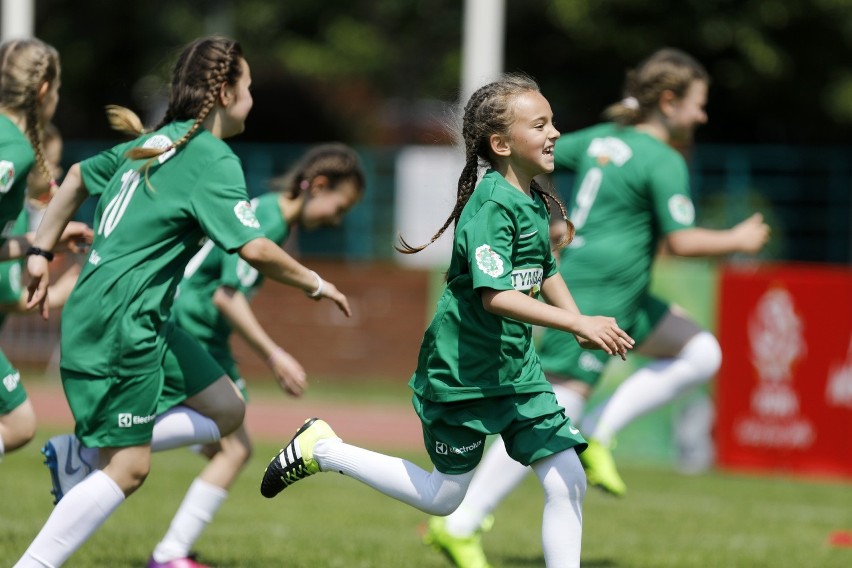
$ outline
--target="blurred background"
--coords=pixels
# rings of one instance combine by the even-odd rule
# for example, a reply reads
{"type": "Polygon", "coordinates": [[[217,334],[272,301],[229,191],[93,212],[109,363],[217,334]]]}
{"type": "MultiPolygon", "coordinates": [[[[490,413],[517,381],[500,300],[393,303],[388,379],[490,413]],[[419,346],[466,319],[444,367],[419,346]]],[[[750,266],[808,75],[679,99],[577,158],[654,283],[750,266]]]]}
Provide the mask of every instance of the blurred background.
{"type": "MultiPolygon", "coordinates": [[[[116,103],[136,110],[150,126],[161,118],[169,69],[183,44],[201,35],[222,34],[240,39],[252,69],[254,105],[244,134],[230,142],[242,160],[252,195],[266,191],[265,180],[281,172],[312,143],[336,140],[356,147],[369,175],[366,196],[340,227],[294,237],[287,247],[348,294],[356,312],[350,321],[281,287],[267,286],[255,301],[264,322],[315,377],[406,382],[413,369],[421,336],[442,283],[447,237],[413,265],[402,263],[391,248],[399,232],[415,244],[429,237],[451,211],[460,164],[452,130],[459,99],[501,71],[524,71],[535,78],[554,108],[558,128],[567,132],[596,123],[605,107],[620,98],[624,72],[661,46],[679,47],[697,57],[712,75],[708,122],[683,151],[690,165],[699,226],[727,228],[757,209],[772,224],[772,242],[759,257],[686,262],[661,259],[655,271],[655,290],[681,303],[721,337],[726,360],[716,387],[630,426],[617,451],[627,458],[679,464],[685,469],[708,467],[717,457],[724,466],[852,476],[852,322],[852,65],[852,4],[847,0],[294,0],[149,0],[145,2],[4,0],[2,18],[4,39],[21,32],[37,36],[58,48],[62,59],[61,101],[54,121],[65,139],[65,167],[119,142],[105,120],[103,106],[116,103]],[[769,397],[757,350],[763,340],[797,347],[769,397]],[[792,427],[803,433],[794,446],[778,437],[792,427]],[[839,433],[836,439],[817,434],[828,431],[839,433]],[[767,309],[780,317],[764,319],[767,309]]],[[[2,333],[3,350],[18,364],[42,365],[56,356],[57,320],[45,324],[33,318],[15,318],[2,333]]],[[[263,378],[266,368],[240,345],[242,371],[263,378]]],[[[632,367],[615,364],[599,396],[605,396],[632,367]]],[[[555,175],[552,182],[565,199],[571,198],[571,176],[555,175]]],[[[91,218],[92,203],[80,215],[91,218]]]]}

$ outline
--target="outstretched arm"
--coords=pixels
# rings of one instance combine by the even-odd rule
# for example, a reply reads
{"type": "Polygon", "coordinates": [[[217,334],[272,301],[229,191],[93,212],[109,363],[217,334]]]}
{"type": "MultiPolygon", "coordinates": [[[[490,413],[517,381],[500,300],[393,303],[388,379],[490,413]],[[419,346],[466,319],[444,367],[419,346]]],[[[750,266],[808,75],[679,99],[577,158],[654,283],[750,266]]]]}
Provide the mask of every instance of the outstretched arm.
{"type": "Polygon", "coordinates": [[[717,256],[739,252],[750,254],[754,254],[760,251],[769,239],[770,229],[759,212],[755,214],[728,230],[715,230],[699,228],[685,229],[668,234],[665,239],[666,245],[673,254],[686,257],[717,256]]]}
{"type": "Polygon", "coordinates": [[[488,312],[534,325],[544,326],[575,334],[583,347],[595,347],[603,350],[610,355],[619,355],[624,358],[627,350],[633,348],[634,340],[619,328],[614,318],[599,316],[585,316],[580,313],[569,294],[564,295],[569,291],[559,275],[544,280],[542,289],[546,299],[558,302],[553,305],[542,302],[515,290],[496,290],[484,287],[481,291],[483,306],[488,312]]]}
{"type": "Polygon", "coordinates": [[[260,357],[267,361],[282,389],[294,396],[300,396],[306,388],[306,375],[304,369],[298,361],[278,346],[265,330],[257,319],[246,297],[240,292],[229,287],[221,286],[214,292],[213,303],[234,329],[260,357]]]}
{"type": "Polygon", "coordinates": [[[261,237],[250,241],[239,249],[238,254],[247,262],[266,276],[282,283],[301,289],[312,298],[319,300],[323,298],[327,298],[335,302],[341,310],[349,317],[351,313],[347,298],[331,283],[322,279],[314,272],[302,265],[273,242],[267,238],[261,237]]]}
{"type": "MultiPolygon", "coordinates": [[[[52,251],[56,246],[74,214],[89,194],[82,178],[79,164],[75,164],[69,171],[47,208],[32,243],[34,247],[47,251],[52,251]]],[[[31,308],[38,304],[42,315],[46,320],[49,311],[46,299],[49,280],[48,267],[48,261],[45,257],[38,255],[31,255],[27,260],[27,268],[30,278],[28,288],[29,294],[27,308],[31,308]]]]}

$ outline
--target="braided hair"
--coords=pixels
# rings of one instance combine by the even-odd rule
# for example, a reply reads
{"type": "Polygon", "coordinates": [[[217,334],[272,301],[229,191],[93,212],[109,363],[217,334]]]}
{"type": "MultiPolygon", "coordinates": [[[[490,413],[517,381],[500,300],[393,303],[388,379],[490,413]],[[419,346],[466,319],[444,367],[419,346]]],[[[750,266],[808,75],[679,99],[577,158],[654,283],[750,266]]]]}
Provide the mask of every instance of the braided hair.
{"type": "MultiPolygon", "coordinates": [[[[536,82],[528,76],[520,74],[506,74],[501,79],[483,86],[473,93],[464,109],[461,133],[465,150],[465,164],[458,181],[457,196],[454,208],[442,226],[427,243],[419,246],[412,246],[400,236],[396,250],[405,254],[413,254],[421,251],[434,242],[454,223],[457,225],[463,209],[473,192],[477,182],[480,167],[492,163],[489,140],[492,135],[507,135],[514,119],[513,104],[518,96],[531,91],[539,92],[539,88],[536,82]]],[[[562,244],[566,244],[573,238],[574,227],[568,218],[566,208],[560,199],[533,180],[530,187],[531,191],[540,195],[544,201],[557,205],[568,227],[567,237],[562,244]]]]}
{"type": "MultiPolygon", "coordinates": [[[[241,78],[243,53],[241,46],[236,40],[215,36],[195,40],[183,49],[172,71],[168,109],[160,123],[149,131],[156,130],[174,121],[194,120],[193,124],[183,136],[167,147],[153,148],[138,147],[128,150],[126,156],[131,159],[149,159],[143,168],[146,173],[157,157],[169,151],[178,149],[185,144],[196,134],[202,123],[215,106],[222,85],[234,86],[241,78]]],[[[136,114],[126,108],[110,105],[106,109],[111,126],[118,131],[134,136],[138,136],[147,132],[136,114]]]]}
{"type": "Polygon", "coordinates": [[[45,157],[43,138],[44,134],[44,120],[41,114],[42,103],[39,98],[40,89],[46,82],[49,86],[59,79],[60,71],[59,54],[55,48],[36,38],[7,41],[0,46],[0,110],[23,117],[25,122],[26,135],[34,152],[38,169],[51,186],[57,185],[45,157]]]}

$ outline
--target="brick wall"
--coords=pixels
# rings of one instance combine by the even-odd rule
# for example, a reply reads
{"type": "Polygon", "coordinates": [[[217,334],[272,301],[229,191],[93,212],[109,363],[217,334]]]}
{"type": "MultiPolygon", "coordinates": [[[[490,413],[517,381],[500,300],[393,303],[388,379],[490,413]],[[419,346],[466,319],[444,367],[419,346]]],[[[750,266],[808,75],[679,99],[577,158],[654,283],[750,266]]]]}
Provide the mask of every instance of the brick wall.
{"type": "MultiPolygon", "coordinates": [[[[421,339],[427,323],[429,272],[405,269],[392,264],[372,263],[349,264],[340,262],[304,259],[304,263],[334,284],[348,299],[354,315],[347,319],[332,301],[326,300],[316,302],[307,298],[298,290],[270,281],[266,282],[251,303],[261,323],[275,340],[302,363],[309,375],[343,378],[371,378],[407,380],[415,368],[421,339]]],[[[239,337],[233,337],[232,344],[242,375],[260,378],[270,375],[267,366],[239,337]]]]}

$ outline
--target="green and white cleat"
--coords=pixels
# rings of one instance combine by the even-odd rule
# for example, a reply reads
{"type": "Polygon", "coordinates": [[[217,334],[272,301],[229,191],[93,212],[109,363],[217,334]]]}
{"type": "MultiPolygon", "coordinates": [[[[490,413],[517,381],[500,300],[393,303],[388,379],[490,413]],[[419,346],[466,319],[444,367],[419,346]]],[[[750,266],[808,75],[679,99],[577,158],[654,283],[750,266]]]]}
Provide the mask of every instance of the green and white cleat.
{"type": "Polygon", "coordinates": [[[593,439],[588,439],[588,447],[579,457],[586,473],[588,483],[602,490],[615,496],[625,496],[627,488],[618,472],[609,447],[593,439]]]}
{"type": "Polygon", "coordinates": [[[489,516],[485,520],[480,530],[467,537],[457,537],[447,532],[445,517],[430,517],[426,534],[423,539],[424,543],[430,545],[436,550],[443,553],[453,564],[457,568],[492,568],[485,556],[481,543],[481,533],[490,529],[493,524],[493,517],[489,516]]]}
{"type": "Polygon", "coordinates": [[[339,439],[329,425],[324,421],[317,418],[310,418],[302,425],[291,440],[268,465],[265,471],[260,488],[262,495],[268,498],[274,497],[284,489],[299,480],[321,471],[319,465],[313,458],[313,448],[318,441],[324,439],[339,439]]]}

